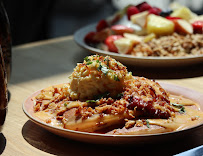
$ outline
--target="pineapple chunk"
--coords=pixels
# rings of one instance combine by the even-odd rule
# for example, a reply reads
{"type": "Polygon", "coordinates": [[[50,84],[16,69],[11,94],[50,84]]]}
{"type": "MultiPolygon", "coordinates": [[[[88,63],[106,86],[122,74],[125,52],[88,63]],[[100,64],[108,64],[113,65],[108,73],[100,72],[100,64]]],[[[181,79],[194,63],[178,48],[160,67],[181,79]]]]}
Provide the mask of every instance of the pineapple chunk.
{"type": "Polygon", "coordinates": [[[134,41],[134,44],[138,44],[144,39],[142,38],[144,37],[133,34],[129,33],[125,33],[122,35],[126,38],[130,39],[134,41]]]}
{"type": "Polygon", "coordinates": [[[119,39],[114,41],[114,43],[117,49],[118,49],[118,53],[125,54],[131,53],[129,52],[133,49],[134,43],[134,41],[130,39],[126,38],[121,38],[119,39]]]}
{"type": "Polygon", "coordinates": [[[152,33],[148,35],[144,38],[143,42],[144,40],[145,43],[150,41],[155,38],[156,38],[156,35],[153,33],[152,33]]]}
{"type": "Polygon", "coordinates": [[[159,36],[161,35],[165,35],[172,34],[174,31],[174,23],[171,21],[164,18],[163,17],[152,14],[150,14],[147,19],[148,23],[147,21],[147,30],[148,34],[154,33],[154,34],[159,36]]]}
{"type": "Polygon", "coordinates": [[[130,19],[132,23],[136,24],[143,28],[146,26],[147,17],[149,13],[148,11],[146,11],[136,14],[132,15],[130,19]]]}
{"type": "Polygon", "coordinates": [[[191,11],[189,8],[185,7],[182,7],[178,9],[173,12],[170,16],[175,17],[179,17],[188,21],[195,17],[197,15],[192,12],[191,11]]]}

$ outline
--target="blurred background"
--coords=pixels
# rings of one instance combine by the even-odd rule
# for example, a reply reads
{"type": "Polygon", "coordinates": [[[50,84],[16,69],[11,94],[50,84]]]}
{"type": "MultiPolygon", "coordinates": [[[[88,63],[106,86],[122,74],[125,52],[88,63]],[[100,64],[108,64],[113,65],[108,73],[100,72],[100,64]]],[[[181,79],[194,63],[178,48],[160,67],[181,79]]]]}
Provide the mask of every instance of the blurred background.
{"type": "MultiPolygon", "coordinates": [[[[11,0],[3,0],[3,2],[9,18],[12,36],[13,45],[17,45],[30,42],[47,39],[58,37],[62,36],[71,35],[77,30],[82,27],[89,24],[94,23],[111,15],[117,10],[121,9],[129,4],[138,4],[144,1],[140,0],[67,0],[19,0],[15,1],[11,0]]],[[[198,14],[203,14],[203,0],[195,0],[191,1],[187,0],[176,0],[181,4],[189,7],[193,11],[198,14]]],[[[157,1],[149,0],[144,0],[153,5],[162,8],[167,8],[171,2],[176,2],[173,0],[155,0],[157,1]]]]}

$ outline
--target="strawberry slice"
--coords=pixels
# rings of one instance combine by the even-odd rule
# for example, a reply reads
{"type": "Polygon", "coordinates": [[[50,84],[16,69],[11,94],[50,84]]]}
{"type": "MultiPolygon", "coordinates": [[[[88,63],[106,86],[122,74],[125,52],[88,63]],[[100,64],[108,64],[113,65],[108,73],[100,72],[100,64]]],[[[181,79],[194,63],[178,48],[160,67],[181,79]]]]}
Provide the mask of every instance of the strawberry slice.
{"type": "Polygon", "coordinates": [[[197,33],[202,34],[203,32],[203,21],[196,21],[193,23],[192,24],[194,32],[195,33],[197,33]]]}
{"type": "Polygon", "coordinates": [[[90,44],[95,44],[105,41],[106,38],[110,35],[111,35],[111,31],[110,28],[106,28],[98,32],[89,32],[84,38],[85,43],[90,44]]]}
{"type": "Polygon", "coordinates": [[[107,24],[106,20],[100,20],[97,25],[96,28],[97,33],[98,32],[108,27],[108,22],[107,24]]]}
{"type": "Polygon", "coordinates": [[[133,33],[134,31],[135,30],[131,28],[123,25],[113,25],[111,28],[112,31],[117,35],[123,35],[123,33],[133,33]]]}
{"type": "Polygon", "coordinates": [[[127,13],[128,20],[130,20],[130,17],[135,14],[139,13],[139,11],[137,7],[135,6],[130,6],[129,8],[128,6],[127,13]]]}
{"type": "Polygon", "coordinates": [[[89,44],[92,43],[97,43],[99,42],[94,39],[94,38],[96,34],[96,32],[89,32],[85,37],[84,39],[85,43],[89,44]]]}
{"type": "Polygon", "coordinates": [[[182,18],[178,17],[174,17],[169,16],[165,17],[165,18],[172,21],[177,20],[182,18]]]}
{"type": "Polygon", "coordinates": [[[149,14],[161,15],[159,14],[163,11],[159,8],[157,7],[153,7],[147,11],[149,11],[149,14]]]}
{"type": "Polygon", "coordinates": [[[152,8],[151,5],[150,5],[146,2],[144,2],[136,6],[140,12],[147,11],[151,9],[152,8]]]}
{"type": "Polygon", "coordinates": [[[115,45],[114,42],[114,41],[119,39],[124,37],[120,35],[110,35],[112,36],[107,37],[105,41],[105,43],[107,46],[109,51],[114,52],[116,52],[117,54],[118,50],[115,45]]]}

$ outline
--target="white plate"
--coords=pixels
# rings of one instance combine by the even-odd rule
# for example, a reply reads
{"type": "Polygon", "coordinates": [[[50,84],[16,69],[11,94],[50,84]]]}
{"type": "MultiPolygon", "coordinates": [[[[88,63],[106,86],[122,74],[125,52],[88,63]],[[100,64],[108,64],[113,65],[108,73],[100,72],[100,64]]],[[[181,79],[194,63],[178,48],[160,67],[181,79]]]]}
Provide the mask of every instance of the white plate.
{"type": "Polygon", "coordinates": [[[83,27],[75,32],[74,35],[74,39],[77,44],[83,48],[87,50],[88,50],[94,54],[105,55],[111,56],[112,57],[124,64],[127,65],[139,66],[148,67],[166,67],[183,66],[201,63],[203,63],[203,55],[197,56],[177,57],[137,57],[130,55],[120,54],[106,51],[92,47],[88,45],[84,42],[84,38],[88,32],[95,31],[96,25],[97,24],[90,24],[90,25],[83,27]]]}
{"type": "MultiPolygon", "coordinates": [[[[86,142],[101,144],[135,144],[140,145],[148,143],[153,143],[167,141],[174,139],[178,139],[176,138],[188,135],[185,133],[192,133],[200,128],[203,128],[203,123],[187,129],[179,131],[164,133],[157,134],[139,135],[112,135],[102,134],[83,132],[65,129],[54,127],[39,120],[34,116],[34,112],[33,107],[34,104],[32,100],[33,97],[40,93],[40,91],[37,91],[28,97],[23,104],[23,110],[25,114],[29,117],[29,119],[40,126],[57,135],[71,139],[79,141],[86,142]]],[[[201,108],[202,111],[203,109],[203,94],[202,94],[190,89],[175,85],[166,83],[161,83],[160,81],[160,85],[169,92],[176,95],[183,95],[183,96],[188,98],[199,104],[201,108]]]]}

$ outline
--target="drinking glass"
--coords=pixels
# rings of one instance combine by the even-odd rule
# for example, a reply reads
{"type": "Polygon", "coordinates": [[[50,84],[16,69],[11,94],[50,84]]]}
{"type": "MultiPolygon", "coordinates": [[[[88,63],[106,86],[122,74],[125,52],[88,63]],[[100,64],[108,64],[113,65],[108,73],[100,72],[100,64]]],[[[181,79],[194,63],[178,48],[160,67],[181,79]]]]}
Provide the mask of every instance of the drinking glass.
{"type": "Polygon", "coordinates": [[[7,74],[7,79],[9,82],[11,71],[11,44],[12,46],[11,38],[10,25],[9,20],[7,14],[7,13],[3,4],[2,0],[0,0],[0,43],[4,58],[6,72],[7,74]]]}
{"type": "Polygon", "coordinates": [[[0,49],[0,133],[2,129],[4,124],[7,112],[8,99],[7,84],[7,78],[6,73],[4,60],[3,55],[1,48],[0,49]]]}

